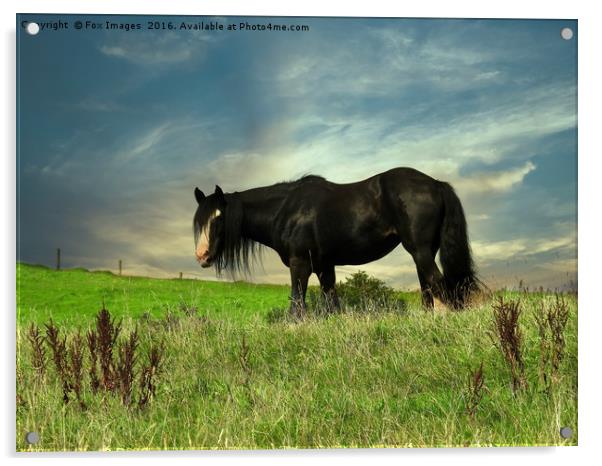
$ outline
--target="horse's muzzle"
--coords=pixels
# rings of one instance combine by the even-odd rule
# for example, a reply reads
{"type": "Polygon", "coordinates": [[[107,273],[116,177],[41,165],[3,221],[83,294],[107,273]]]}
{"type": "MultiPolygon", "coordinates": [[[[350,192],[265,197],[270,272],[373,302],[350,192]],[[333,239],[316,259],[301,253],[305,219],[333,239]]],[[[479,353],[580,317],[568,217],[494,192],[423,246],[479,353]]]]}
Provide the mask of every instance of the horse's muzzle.
{"type": "Polygon", "coordinates": [[[197,261],[201,266],[203,268],[207,268],[211,266],[212,264],[212,260],[210,256],[208,251],[202,254],[196,254],[197,260],[197,261]]]}

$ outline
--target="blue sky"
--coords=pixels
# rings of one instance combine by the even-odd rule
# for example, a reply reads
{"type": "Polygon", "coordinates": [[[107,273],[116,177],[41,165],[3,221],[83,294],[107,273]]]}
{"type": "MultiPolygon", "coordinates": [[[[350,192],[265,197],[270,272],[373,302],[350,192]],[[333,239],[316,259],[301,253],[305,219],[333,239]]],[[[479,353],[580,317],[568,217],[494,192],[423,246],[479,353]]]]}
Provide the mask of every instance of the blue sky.
{"type": "MultiPolygon", "coordinates": [[[[163,17],[175,24],[214,20],[226,26],[240,22],[309,25],[308,32],[196,31],[109,31],[45,30],[31,37],[18,27],[18,186],[19,214],[18,259],[28,262],[52,265],[56,247],[62,247],[64,265],[115,270],[118,259],[123,259],[126,273],[174,277],[179,271],[198,278],[214,278],[212,271],[198,268],[194,260],[191,221],[196,204],[192,194],[195,185],[209,193],[217,183],[227,192],[293,179],[310,172],[336,182],[356,181],[396,166],[410,166],[453,184],[465,205],[476,263],[485,281],[493,287],[514,286],[522,279],[528,286],[563,287],[576,280],[577,116],[577,39],[563,40],[559,31],[568,25],[577,33],[576,21],[546,20],[448,20],[292,18],[217,18],[163,17]]],[[[410,256],[400,247],[381,261],[360,267],[398,287],[415,288],[418,282],[410,256]]],[[[288,271],[269,250],[253,279],[266,282],[288,282],[288,271]]],[[[96,17],[92,20],[147,24],[148,17],[96,17]]],[[[25,15],[21,19],[41,21],[88,19],[83,17],[25,15]]],[[[354,271],[355,267],[338,267],[339,279],[354,271]]]]}

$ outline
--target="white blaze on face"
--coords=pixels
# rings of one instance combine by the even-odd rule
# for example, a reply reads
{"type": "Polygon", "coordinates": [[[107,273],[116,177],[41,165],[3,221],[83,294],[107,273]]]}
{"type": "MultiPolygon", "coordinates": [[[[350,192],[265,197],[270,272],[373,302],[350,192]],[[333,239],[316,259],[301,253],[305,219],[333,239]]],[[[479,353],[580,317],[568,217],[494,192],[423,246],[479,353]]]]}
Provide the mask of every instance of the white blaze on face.
{"type": "Polygon", "coordinates": [[[210,227],[212,220],[221,215],[221,211],[217,208],[209,217],[205,225],[201,229],[198,241],[196,248],[196,255],[198,259],[202,260],[206,257],[209,252],[210,240],[210,227]]]}

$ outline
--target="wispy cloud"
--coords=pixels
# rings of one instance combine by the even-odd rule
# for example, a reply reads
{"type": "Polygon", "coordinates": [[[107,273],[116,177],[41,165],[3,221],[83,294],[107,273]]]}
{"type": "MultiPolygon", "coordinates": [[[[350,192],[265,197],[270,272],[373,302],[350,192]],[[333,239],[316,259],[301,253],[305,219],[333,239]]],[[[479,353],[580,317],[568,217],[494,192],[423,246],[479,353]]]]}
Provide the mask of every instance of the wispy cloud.
{"type": "Polygon", "coordinates": [[[207,44],[213,40],[212,36],[201,31],[188,31],[184,34],[170,31],[163,31],[159,34],[153,34],[149,32],[137,33],[135,36],[131,34],[121,35],[116,39],[109,38],[108,42],[99,46],[99,51],[106,56],[124,60],[134,64],[147,66],[156,65],[172,65],[180,63],[190,64],[203,58],[207,50],[207,44]]]}
{"type": "Polygon", "coordinates": [[[505,191],[520,183],[536,166],[528,158],[534,155],[531,151],[520,154],[519,147],[528,147],[531,141],[574,126],[574,116],[566,110],[572,97],[565,89],[558,93],[551,89],[525,100],[520,94],[498,110],[487,108],[455,119],[448,124],[438,123],[392,128],[388,115],[367,117],[341,114],[326,117],[312,112],[291,115],[285,124],[279,122],[277,128],[280,139],[276,145],[272,139],[266,144],[255,147],[253,152],[225,153],[210,163],[214,175],[236,180],[236,188],[286,179],[310,172],[318,173],[338,182],[352,182],[396,166],[410,166],[418,168],[440,179],[451,181],[468,195],[486,190],[505,191]],[[460,174],[461,167],[473,162],[492,164],[509,157],[524,161],[518,167],[502,171],[484,171],[471,178],[460,174]],[[300,139],[296,135],[311,132],[311,137],[300,139]],[[556,95],[556,99],[549,99],[550,92],[556,95]],[[265,166],[272,167],[267,173],[265,166]]]}
{"type": "Polygon", "coordinates": [[[125,150],[115,156],[118,161],[126,162],[135,158],[148,154],[150,150],[159,144],[170,128],[170,123],[163,123],[151,129],[138,138],[125,150]]]}
{"type": "Polygon", "coordinates": [[[528,161],[522,166],[507,170],[474,174],[469,177],[460,178],[456,183],[457,188],[465,193],[501,192],[506,191],[521,183],[527,174],[528,174],[537,168],[532,162],[528,161]]]}
{"type": "Polygon", "coordinates": [[[571,248],[576,252],[575,244],[576,238],[576,232],[560,238],[521,238],[503,241],[491,242],[480,241],[478,240],[472,242],[472,248],[477,258],[484,261],[491,260],[507,260],[519,255],[526,256],[556,251],[571,248]]]}

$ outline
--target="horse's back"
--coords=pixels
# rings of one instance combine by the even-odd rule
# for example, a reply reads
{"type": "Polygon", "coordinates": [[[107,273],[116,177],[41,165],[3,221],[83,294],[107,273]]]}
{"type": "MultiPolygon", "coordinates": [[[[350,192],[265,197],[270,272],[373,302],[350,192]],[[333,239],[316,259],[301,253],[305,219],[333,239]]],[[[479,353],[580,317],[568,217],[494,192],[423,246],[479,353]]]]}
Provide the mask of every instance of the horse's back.
{"type": "Polygon", "coordinates": [[[408,167],[399,167],[391,169],[376,176],[379,177],[388,182],[396,183],[400,185],[421,186],[433,186],[438,185],[439,181],[424,173],[415,169],[408,167]]]}
{"type": "Polygon", "coordinates": [[[442,203],[440,191],[441,182],[424,173],[410,167],[397,167],[358,182],[334,186],[333,192],[337,192],[350,202],[356,201],[373,203],[383,210],[392,208],[397,211],[408,208],[411,210],[413,206],[423,205],[438,206],[442,203]]]}
{"type": "Polygon", "coordinates": [[[330,215],[343,215],[350,212],[382,210],[392,207],[396,209],[402,205],[407,206],[422,204],[440,204],[440,188],[441,182],[415,169],[407,167],[397,167],[357,182],[341,184],[332,182],[318,176],[311,175],[298,180],[297,184],[288,194],[285,203],[285,211],[300,209],[313,210],[320,210],[330,215]]]}

